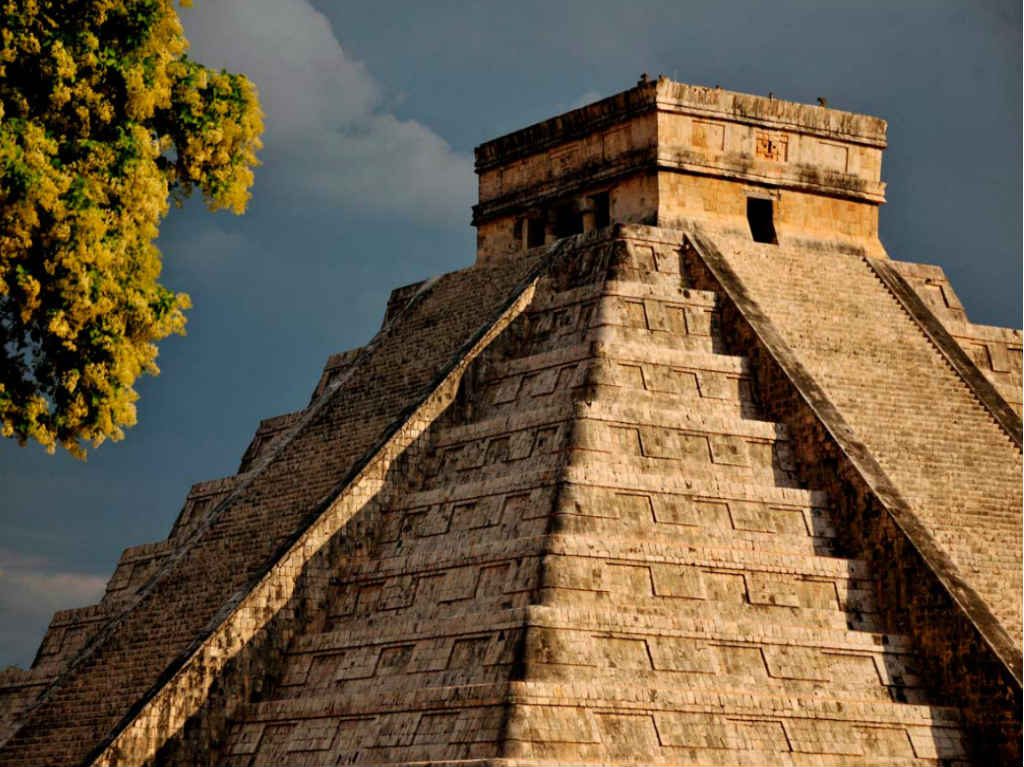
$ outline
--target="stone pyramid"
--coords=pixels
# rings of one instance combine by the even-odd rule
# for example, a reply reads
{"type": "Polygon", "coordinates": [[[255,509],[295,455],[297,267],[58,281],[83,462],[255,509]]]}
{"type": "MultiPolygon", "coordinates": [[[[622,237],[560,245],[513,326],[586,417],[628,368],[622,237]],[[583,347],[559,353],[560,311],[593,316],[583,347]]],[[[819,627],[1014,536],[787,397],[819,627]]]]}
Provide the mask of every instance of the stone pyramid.
{"type": "Polygon", "coordinates": [[[0,680],[2,765],[336,765],[347,764],[918,765],[1019,764],[1021,739],[1021,332],[971,324],[940,268],[890,260],[877,237],[885,122],[873,117],[646,78],[629,90],[478,147],[477,262],[467,269],[393,291],[380,332],[364,347],[330,357],[306,409],[262,422],[235,476],[194,485],[167,540],[126,549],[100,604],[56,614],[31,670],[8,670],[0,680]]]}

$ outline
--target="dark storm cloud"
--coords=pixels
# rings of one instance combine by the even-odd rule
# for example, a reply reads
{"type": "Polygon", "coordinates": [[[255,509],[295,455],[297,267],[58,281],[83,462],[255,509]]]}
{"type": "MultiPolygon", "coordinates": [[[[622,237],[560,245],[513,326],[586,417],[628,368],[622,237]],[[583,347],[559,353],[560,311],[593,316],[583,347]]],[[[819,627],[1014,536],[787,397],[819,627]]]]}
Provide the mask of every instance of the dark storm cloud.
{"type": "Polygon", "coordinates": [[[250,211],[245,217],[211,216],[197,203],[171,214],[161,237],[167,284],[194,297],[188,335],[162,344],[161,376],[141,382],[140,423],[123,442],[96,450],[85,464],[0,442],[0,530],[0,663],[28,663],[53,608],[79,605],[97,596],[123,547],[164,537],[191,483],[232,473],[259,419],[303,407],[326,355],[364,342],[377,327],[389,288],[470,263],[473,254],[471,149],[478,142],[631,85],[642,73],[809,102],[822,95],[836,108],[873,113],[888,119],[890,144],[883,169],[889,201],[881,213],[883,239],[893,258],[942,264],[975,322],[1020,326],[1021,13],[1016,2],[618,2],[342,3],[295,0],[199,0],[186,19],[198,59],[246,70],[256,79],[268,111],[267,144],[250,211]]]}

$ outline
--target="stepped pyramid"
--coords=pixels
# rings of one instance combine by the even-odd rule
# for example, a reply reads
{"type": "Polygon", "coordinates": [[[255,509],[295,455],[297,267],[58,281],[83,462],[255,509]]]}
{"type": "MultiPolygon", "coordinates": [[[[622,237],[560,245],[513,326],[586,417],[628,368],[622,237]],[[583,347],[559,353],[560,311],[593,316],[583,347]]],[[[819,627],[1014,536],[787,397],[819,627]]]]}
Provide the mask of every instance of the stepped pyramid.
{"type": "Polygon", "coordinates": [[[261,422],[235,476],[194,485],[167,540],[126,549],[100,604],[56,614],[31,670],[3,672],[0,765],[98,764],[339,765],[344,764],[1019,765],[1021,736],[1021,332],[971,324],[940,268],[891,260],[877,237],[885,122],[866,116],[645,77],[635,88],[479,146],[478,255],[473,267],[393,291],[380,332],[364,347],[330,357],[306,409],[261,422]]]}

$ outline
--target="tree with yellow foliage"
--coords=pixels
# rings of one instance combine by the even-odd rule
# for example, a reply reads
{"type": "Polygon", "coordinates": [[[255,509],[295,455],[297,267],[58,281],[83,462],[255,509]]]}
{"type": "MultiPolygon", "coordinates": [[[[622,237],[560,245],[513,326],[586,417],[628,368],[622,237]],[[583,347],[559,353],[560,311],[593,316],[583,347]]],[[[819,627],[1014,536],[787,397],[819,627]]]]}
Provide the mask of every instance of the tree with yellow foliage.
{"type": "Polygon", "coordinates": [[[190,298],[160,285],[161,257],[154,241],[171,200],[179,203],[197,187],[211,210],[225,208],[241,214],[247,205],[263,127],[256,89],[245,76],[213,71],[186,57],[187,44],[173,0],[0,0],[0,350],[0,427],[4,436],[39,442],[52,452],[58,443],[76,456],[84,456],[83,443],[120,439],[136,419],[134,382],[143,373],[156,374],[157,340],[183,331],[190,298]]]}

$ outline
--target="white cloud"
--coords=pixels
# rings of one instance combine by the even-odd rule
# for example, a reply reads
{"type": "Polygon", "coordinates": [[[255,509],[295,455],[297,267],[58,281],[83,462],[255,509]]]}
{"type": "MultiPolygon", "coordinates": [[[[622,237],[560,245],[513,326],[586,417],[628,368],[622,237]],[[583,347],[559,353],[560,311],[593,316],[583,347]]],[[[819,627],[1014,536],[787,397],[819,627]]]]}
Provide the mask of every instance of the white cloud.
{"type": "Polygon", "coordinates": [[[470,156],[454,151],[444,139],[416,120],[402,120],[386,109],[383,89],[362,63],[351,59],[335,36],[327,18],[304,0],[205,0],[181,12],[194,57],[205,64],[246,73],[258,86],[265,113],[265,167],[257,173],[255,194],[269,194],[295,205],[326,204],[399,215],[421,221],[448,224],[464,221],[473,198],[475,180],[470,156]]]}
{"type": "Polygon", "coordinates": [[[5,654],[23,665],[29,663],[54,612],[58,610],[95,604],[103,596],[107,578],[91,574],[61,570],[45,558],[26,555],[0,548],[0,644],[5,654]]]}

